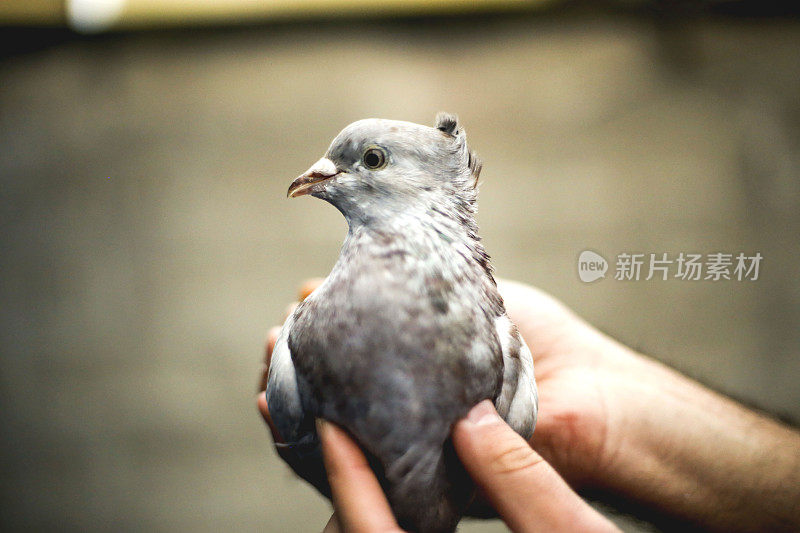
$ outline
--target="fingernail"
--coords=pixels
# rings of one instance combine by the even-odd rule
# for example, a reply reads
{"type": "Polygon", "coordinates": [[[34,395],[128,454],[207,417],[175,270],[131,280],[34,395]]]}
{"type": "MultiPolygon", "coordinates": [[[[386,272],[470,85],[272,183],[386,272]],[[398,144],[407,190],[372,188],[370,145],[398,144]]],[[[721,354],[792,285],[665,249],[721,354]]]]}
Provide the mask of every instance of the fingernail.
{"type": "Polygon", "coordinates": [[[323,420],[325,419],[318,418],[315,420],[316,424],[316,429],[318,434],[321,434],[324,430],[328,421],[323,420]]]}
{"type": "Polygon", "coordinates": [[[484,425],[496,422],[500,418],[493,404],[490,400],[484,400],[473,407],[467,415],[467,420],[474,425],[484,425]]]}

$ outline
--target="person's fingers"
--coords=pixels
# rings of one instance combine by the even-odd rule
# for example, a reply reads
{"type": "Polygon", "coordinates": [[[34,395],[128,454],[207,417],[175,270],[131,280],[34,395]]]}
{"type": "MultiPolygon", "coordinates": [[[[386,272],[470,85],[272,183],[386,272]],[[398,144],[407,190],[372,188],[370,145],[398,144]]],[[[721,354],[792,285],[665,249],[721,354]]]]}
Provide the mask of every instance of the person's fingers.
{"type": "Polygon", "coordinates": [[[317,427],[322,445],[324,461],[331,488],[333,502],[341,529],[349,533],[384,532],[397,532],[401,531],[393,515],[389,504],[378,481],[358,445],[348,436],[346,432],[330,422],[318,420],[317,427]]]}
{"type": "Polygon", "coordinates": [[[460,459],[475,482],[483,488],[488,498],[511,530],[517,532],[552,531],[616,531],[616,527],[580,498],[544,459],[529,446],[526,441],[500,418],[491,401],[485,400],[474,407],[466,417],[455,424],[452,435],[454,445],[460,459]]]}
{"type": "Polygon", "coordinates": [[[322,282],[324,278],[311,278],[304,281],[301,286],[298,292],[298,298],[301,302],[310,295],[322,282]]]}

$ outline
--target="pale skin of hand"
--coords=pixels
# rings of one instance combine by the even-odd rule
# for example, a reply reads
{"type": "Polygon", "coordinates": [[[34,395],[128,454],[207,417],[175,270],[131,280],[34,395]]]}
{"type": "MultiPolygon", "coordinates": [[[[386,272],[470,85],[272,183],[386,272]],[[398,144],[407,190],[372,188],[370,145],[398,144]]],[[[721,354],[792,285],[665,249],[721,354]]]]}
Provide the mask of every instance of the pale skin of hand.
{"type": "MultiPolygon", "coordinates": [[[[510,281],[497,281],[508,312],[532,350],[540,398],[539,418],[531,445],[536,451],[525,459],[555,469],[574,488],[599,489],[692,524],[719,531],[800,530],[800,434],[760,414],[755,413],[611,339],[584,322],[555,299],[534,288],[510,281]]],[[[516,522],[504,513],[496,498],[470,468],[470,459],[476,466],[481,460],[460,455],[461,459],[493,505],[514,531],[529,531],[524,524],[535,525],[537,518],[516,522]]],[[[261,390],[265,389],[269,359],[279,328],[270,331],[261,390]]],[[[509,497],[527,509],[536,507],[523,490],[518,497],[507,491],[509,497]]],[[[317,286],[320,280],[311,280],[301,288],[301,300],[317,286]]],[[[466,419],[454,426],[453,441],[458,444],[459,427],[470,427],[466,419]]],[[[263,392],[258,401],[262,415],[270,422],[263,392]]],[[[603,521],[589,521],[591,528],[614,527],[603,521]]],[[[565,509],[571,508],[573,493],[567,486],[565,509]]],[[[547,523],[549,530],[557,530],[557,524],[547,523]]],[[[327,433],[337,435],[337,427],[327,433]]],[[[328,527],[337,526],[333,518],[328,527]]]]}
{"type": "MultiPolygon", "coordinates": [[[[452,432],[453,444],[468,472],[512,531],[524,533],[570,531],[601,532],[619,532],[613,524],[583,501],[556,472],[552,467],[500,418],[490,400],[485,400],[473,408],[466,418],[456,423],[452,432]]],[[[318,430],[321,437],[326,468],[331,485],[335,513],[324,530],[327,533],[339,531],[354,532],[377,532],[402,531],[393,516],[388,502],[363,453],[345,431],[328,422],[318,421],[318,430]]]]}

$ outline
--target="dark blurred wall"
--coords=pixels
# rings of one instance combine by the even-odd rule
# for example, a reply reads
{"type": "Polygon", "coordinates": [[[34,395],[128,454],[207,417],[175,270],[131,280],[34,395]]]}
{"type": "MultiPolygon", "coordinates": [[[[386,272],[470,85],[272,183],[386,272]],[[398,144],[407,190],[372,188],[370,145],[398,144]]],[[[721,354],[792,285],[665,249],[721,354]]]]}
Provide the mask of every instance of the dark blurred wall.
{"type": "MultiPolygon", "coordinates": [[[[320,157],[337,131],[353,120],[375,116],[430,123],[439,109],[459,113],[484,164],[479,223],[499,275],[539,285],[611,334],[730,393],[774,411],[800,418],[800,285],[797,280],[800,245],[800,23],[795,19],[707,16],[658,24],[648,15],[551,14],[539,16],[282,24],[251,28],[120,34],[84,38],[63,35],[0,60],[0,242],[2,483],[2,528],[61,530],[238,531],[318,531],[327,520],[328,506],[309,487],[294,479],[276,457],[253,403],[265,332],[277,320],[303,277],[325,275],[336,257],[346,226],[336,210],[314,199],[285,200],[288,182],[320,157]],[[758,282],[614,281],[613,276],[589,285],[578,280],[575,262],[582,249],[596,250],[611,260],[620,252],[760,252],[764,258],[758,282]]],[[[502,531],[500,524],[477,522],[462,531],[502,531]]]]}

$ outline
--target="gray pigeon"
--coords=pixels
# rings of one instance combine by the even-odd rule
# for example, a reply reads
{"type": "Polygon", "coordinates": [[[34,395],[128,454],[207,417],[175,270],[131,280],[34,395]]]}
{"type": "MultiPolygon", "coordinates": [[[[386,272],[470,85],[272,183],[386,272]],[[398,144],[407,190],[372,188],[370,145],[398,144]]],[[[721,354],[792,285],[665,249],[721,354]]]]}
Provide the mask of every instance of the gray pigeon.
{"type": "Polygon", "coordinates": [[[482,165],[468,147],[465,134],[455,116],[439,113],[434,128],[406,122],[377,119],[360,120],[346,127],[333,141],[325,156],[292,183],[287,196],[311,195],[329,202],[343,214],[350,226],[340,254],[329,276],[286,320],[273,351],[267,390],[268,408],[281,441],[276,444],[294,471],[330,498],[314,418],[325,418],[345,428],[362,447],[385,491],[400,526],[414,532],[452,532],[475,494],[474,487],[455,455],[449,437],[452,425],[483,399],[492,399],[501,415],[523,438],[531,438],[537,414],[537,396],[531,353],[507,315],[492,275],[491,265],[478,236],[475,218],[478,176],[482,165]]]}

